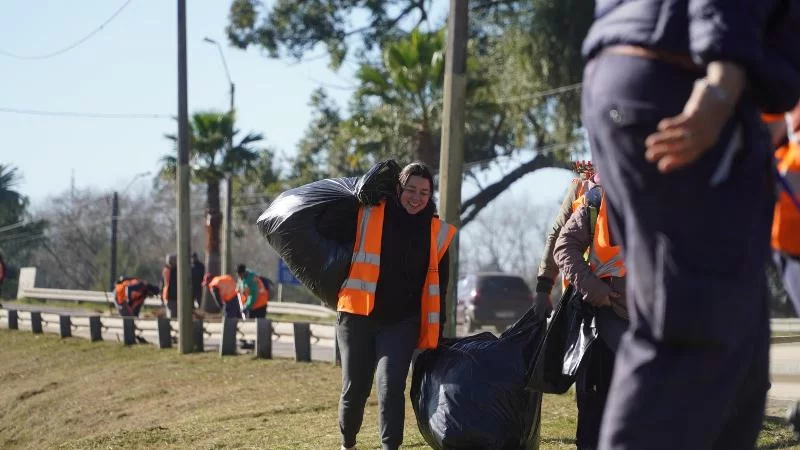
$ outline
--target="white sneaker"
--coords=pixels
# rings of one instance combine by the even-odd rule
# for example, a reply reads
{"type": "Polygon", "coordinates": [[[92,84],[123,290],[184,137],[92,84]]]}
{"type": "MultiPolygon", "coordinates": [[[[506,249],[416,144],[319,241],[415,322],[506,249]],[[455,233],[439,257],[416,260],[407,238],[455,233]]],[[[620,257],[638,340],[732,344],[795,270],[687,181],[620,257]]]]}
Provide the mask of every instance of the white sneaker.
{"type": "Polygon", "coordinates": [[[343,445],[339,448],[342,450],[357,450],[357,449],[356,445],[355,445],[351,447],[346,447],[343,445]]]}

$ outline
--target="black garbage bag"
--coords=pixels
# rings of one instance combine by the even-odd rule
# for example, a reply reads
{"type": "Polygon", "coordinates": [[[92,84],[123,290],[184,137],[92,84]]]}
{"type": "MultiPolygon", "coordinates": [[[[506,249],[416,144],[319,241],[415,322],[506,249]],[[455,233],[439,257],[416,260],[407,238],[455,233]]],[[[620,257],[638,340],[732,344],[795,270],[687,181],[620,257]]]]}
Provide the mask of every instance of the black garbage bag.
{"type": "Polygon", "coordinates": [[[361,203],[374,204],[394,190],[400,169],[394,160],[377,163],[363,177],[326,179],[310,183],[284,192],[275,199],[257,221],[261,233],[284,261],[295,276],[316,296],[332,309],[336,307],[339,291],[348,273],[354,244],[356,219],[361,203]],[[325,213],[347,218],[352,224],[344,235],[331,233],[321,227],[319,218],[325,213]]]}
{"type": "Polygon", "coordinates": [[[533,365],[528,385],[529,390],[545,393],[564,394],[576,380],[578,369],[584,357],[588,352],[591,345],[598,336],[597,330],[593,319],[594,313],[592,308],[582,300],[580,292],[570,285],[564,292],[547,329],[542,346],[533,365]]]}
{"type": "Polygon", "coordinates": [[[444,343],[437,348],[420,353],[414,361],[410,394],[419,429],[428,444],[435,449],[503,449],[512,450],[533,448],[538,439],[538,428],[542,394],[526,390],[530,368],[543,338],[546,322],[537,320],[531,310],[498,338],[488,332],[444,343]]]}

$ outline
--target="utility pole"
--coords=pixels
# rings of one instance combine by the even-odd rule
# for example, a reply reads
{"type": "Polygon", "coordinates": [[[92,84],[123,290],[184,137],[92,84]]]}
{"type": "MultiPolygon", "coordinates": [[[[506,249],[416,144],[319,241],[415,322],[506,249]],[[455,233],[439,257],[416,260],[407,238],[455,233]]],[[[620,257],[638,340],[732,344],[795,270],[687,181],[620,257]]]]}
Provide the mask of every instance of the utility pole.
{"type": "Polygon", "coordinates": [[[112,197],[111,233],[111,244],[110,267],[110,273],[109,290],[114,291],[117,273],[117,235],[119,212],[118,193],[114,190],[112,197]]]}
{"type": "Polygon", "coordinates": [[[192,318],[193,302],[191,288],[191,274],[189,265],[190,253],[190,193],[189,186],[190,176],[188,163],[189,159],[188,100],[187,77],[186,26],[186,0],[177,0],[178,40],[178,146],[177,171],[177,208],[178,212],[177,229],[177,294],[179,330],[179,345],[180,353],[184,354],[193,352],[193,322],[192,318]]]}
{"type": "MultiPolygon", "coordinates": [[[[229,274],[232,269],[232,201],[233,177],[229,175],[226,179],[225,208],[223,221],[222,250],[222,274],[229,274]]],[[[232,118],[234,118],[235,107],[234,103],[235,87],[234,83],[229,78],[230,92],[230,113],[232,118]]],[[[232,151],[233,145],[233,125],[235,121],[232,125],[231,134],[228,138],[228,152],[232,151]]],[[[227,72],[227,64],[226,66],[226,74],[227,72]]]]}
{"type": "MultiPolygon", "coordinates": [[[[447,27],[442,124],[442,131],[439,178],[439,192],[442,216],[447,223],[460,227],[461,188],[462,180],[465,115],[466,67],[468,32],[468,0],[450,0],[450,6],[447,27]]],[[[459,234],[457,234],[449,248],[450,274],[446,300],[446,314],[448,318],[444,332],[445,336],[455,337],[455,321],[456,314],[455,293],[458,278],[459,234]]]]}
{"type": "MultiPolygon", "coordinates": [[[[225,181],[224,214],[222,226],[222,231],[221,254],[222,252],[221,271],[224,274],[228,274],[232,267],[232,198],[233,182],[232,177],[228,176],[225,181]]],[[[232,118],[234,118],[235,106],[235,85],[232,80],[230,74],[221,45],[215,40],[205,36],[204,42],[215,45],[218,49],[229,85],[230,101],[230,106],[229,111],[232,118]]],[[[233,146],[233,126],[227,139],[227,150],[230,152],[233,146]]]]}

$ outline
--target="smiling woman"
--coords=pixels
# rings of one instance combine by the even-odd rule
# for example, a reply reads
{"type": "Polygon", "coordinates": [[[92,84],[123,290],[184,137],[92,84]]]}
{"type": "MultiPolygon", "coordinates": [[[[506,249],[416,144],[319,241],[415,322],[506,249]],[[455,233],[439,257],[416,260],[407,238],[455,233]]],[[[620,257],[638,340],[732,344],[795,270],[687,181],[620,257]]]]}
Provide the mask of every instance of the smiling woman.
{"type": "Polygon", "coordinates": [[[406,166],[401,172],[399,178],[399,199],[400,203],[408,213],[414,215],[420,213],[430,205],[433,209],[433,205],[430,201],[433,184],[433,178],[429,169],[423,163],[415,162],[406,166]]]}

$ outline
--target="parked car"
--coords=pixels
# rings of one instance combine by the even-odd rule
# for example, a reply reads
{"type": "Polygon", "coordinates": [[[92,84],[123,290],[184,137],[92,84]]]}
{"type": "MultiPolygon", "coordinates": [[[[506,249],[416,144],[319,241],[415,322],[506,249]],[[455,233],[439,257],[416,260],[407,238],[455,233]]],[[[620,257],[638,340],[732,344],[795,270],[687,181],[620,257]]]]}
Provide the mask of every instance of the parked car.
{"type": "Polygon", "coordinates": [[[460,278],[457,287],[457,322],[465,325],[468,332],[472,332],[483,326],[495,326],[499,333],[515,322],[533,305],[534,299],[531,289],[522,277],[512,274],[492,272],[471,273],[460,278]]]}

